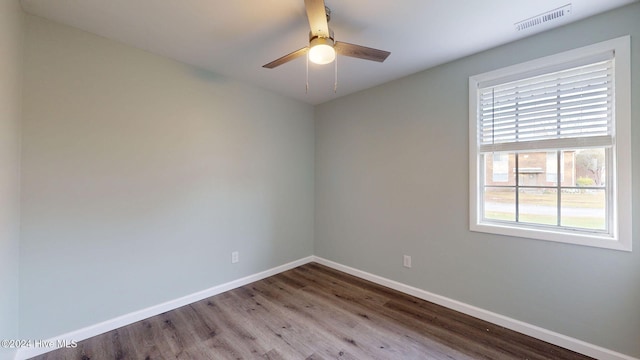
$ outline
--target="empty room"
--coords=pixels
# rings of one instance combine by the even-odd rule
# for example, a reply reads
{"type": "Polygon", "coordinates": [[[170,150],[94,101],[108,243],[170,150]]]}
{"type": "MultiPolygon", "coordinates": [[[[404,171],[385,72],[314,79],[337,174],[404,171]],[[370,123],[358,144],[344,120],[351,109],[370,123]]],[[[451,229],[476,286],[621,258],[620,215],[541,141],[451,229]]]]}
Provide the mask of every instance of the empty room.
{"type": "Polygon", "coordinates": [[[0,0],[0,360],[58,359],[640,359],[640,230],[634,226],[640,204],[640,5],[637,0],[426,1],[302,0],[256,1],[182,0],[0,0]]]}

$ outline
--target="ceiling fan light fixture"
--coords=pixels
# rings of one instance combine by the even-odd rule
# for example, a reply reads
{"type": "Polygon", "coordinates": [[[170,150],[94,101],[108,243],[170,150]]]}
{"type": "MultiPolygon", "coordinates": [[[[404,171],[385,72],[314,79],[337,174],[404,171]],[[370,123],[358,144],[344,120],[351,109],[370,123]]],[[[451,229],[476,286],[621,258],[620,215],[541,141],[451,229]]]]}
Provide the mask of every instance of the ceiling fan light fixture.
{"type": "Polygon", "coordinates": [[[309,50],[309,60],[314,63],[321,65],[328,64],[334,61],[336,57],[336,52],[334,48],[334,44],[332,39],[328,38],[316,37],[310,41],[309,50]]]}

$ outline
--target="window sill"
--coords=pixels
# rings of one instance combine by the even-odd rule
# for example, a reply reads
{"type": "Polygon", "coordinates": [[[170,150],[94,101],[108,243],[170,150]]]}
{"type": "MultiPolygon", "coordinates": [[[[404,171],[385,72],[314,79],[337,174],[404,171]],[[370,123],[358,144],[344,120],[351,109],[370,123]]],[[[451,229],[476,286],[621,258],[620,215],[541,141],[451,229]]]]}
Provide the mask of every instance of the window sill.
{"type": "Polygon", "coordinates": [[[631,241],[622,241],[607,234],[590,233],[565,231],[552,231],[552,230],[522,226],[509,226],[508,224],[490,223],[483,223],[471,224],[470,231],[510,236],[529,239],[555,242],[592,247],[632,252],[631,241]]]}

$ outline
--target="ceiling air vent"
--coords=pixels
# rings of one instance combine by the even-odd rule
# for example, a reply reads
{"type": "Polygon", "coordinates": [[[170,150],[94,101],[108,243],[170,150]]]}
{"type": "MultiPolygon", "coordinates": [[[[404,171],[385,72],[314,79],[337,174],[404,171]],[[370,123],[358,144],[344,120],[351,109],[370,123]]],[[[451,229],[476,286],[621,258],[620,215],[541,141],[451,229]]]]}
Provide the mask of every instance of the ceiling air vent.
{"type": "Polygon", "coordinates": [[[548,22],[554,20],[561,18],[570,14],[571,12],[571,3],[561,7],[544,13],[525,20],[519,22],[515,24],[516,30],[519,31],[534,27],[548,22]]]}

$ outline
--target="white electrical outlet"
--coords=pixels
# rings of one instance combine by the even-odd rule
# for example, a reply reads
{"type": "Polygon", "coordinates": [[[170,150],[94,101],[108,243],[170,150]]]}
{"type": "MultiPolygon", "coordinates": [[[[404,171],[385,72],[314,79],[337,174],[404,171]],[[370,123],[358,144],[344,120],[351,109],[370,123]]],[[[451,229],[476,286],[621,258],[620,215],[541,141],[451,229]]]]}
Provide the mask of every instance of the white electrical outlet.
{"type": "Polygon", "coordinates": [[[407,255],[404,255],[403,258],[403,266],[407,268],[411,268],[411,256],[407,255]]]}
{"type": "Polygon", "coordinates": [[[231,255],[231,261],[232,263],[236,263],[239,262],[239,252],[237,251],[233,251],[231,255]]]}

